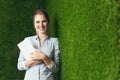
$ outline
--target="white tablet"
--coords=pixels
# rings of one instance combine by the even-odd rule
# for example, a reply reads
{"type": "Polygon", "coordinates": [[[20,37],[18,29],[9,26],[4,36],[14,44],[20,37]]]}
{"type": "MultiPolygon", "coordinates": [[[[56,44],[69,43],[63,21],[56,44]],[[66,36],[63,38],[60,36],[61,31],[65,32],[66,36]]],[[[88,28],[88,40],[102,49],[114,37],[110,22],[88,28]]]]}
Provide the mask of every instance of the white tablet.
{"type": "Polygon", "coordinates": [[[20,51],[27,60],[29,58],[31,53],[34,49],[34,48],[31,41],[27,38],[24,39],[24,40],[17,45],[19,47],[20,51]]]}

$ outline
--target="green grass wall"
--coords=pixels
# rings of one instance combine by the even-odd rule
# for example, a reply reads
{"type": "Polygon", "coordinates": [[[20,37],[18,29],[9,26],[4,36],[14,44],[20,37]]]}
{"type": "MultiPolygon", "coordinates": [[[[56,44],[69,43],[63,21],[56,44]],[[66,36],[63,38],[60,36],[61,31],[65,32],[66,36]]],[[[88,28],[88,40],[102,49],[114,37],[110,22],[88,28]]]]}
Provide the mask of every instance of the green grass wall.
{"type": "Polygon", "coordinates": [[[24,74],[24,72],[21,72],[17,70],[17,60],[19,53],[19,51],[17,47],[17,43],[24,39],[24,37],[32,35],[34,35],[34,31],[32,19],[32,16],[35,9],[40,8],[41,5],[40,0],[0,0],[0,60],[0,80],[23,80],[24,74]]]}
{"type": "Polygon", "coordinates": [[[24,74],[24,72],[19,72],[16,67],[19,51],[16,45],[17,43],[21,41],[24,37],[29,36],[34,34],[34,31],[32,21],[32,15],[35,9],[40,8],[45,8],[49,12],[50,18],[50,24],[49,29],[50,27],[49,35],[58,37],[60,41],[61,57],[61,72],[59,76],[59,80],[119,80],[118,78],[119,73],[118,60],[118,50],[117,31],[118,27],[117,22],[117,9],[118,3],[113,0],[72,0],[74,1],[66,0],[0,0],[0,47],[0,60],[1,58],[0,65],[0,80],[23,80],[24,74]]]}
{"type": "Polygon", "coordinates": [[[54,36],[60,37],[59,38],[60,42],[61,56],[61,80],[118,80],[119,71],[118,62],[118,44],[117,31],[118,27],[117,22],[117,9],[118,5],[116,1],[114,0],[72,0],[74,1],[66,0],[52,0],[50,1],[48,0],[46,9],[49,11],[50,19],[51,17],[51,22],[50,27],[54,29],[54,33],[52,31],[51,34],[56,34],[54,36]]]}
{"type": "MultiPolygon", "coordinates": [[[[118,44],[119,56],[119,69],[120,69],[120,33],[120,27],[118,27],[118,39],[119,39],[118,43],[119,45],[118,44]]],[[[117,20],[118,22],[118,26],[120,26],[120,0],[118,0],[118,5],[119,3],[118,10],[118,16],[117,20]]],[[[119,74],[119,80],[120,78],[120,76],[119,74]]],[[[119,71],[119,73],[120,74],[120,71],[119,71]]]]}

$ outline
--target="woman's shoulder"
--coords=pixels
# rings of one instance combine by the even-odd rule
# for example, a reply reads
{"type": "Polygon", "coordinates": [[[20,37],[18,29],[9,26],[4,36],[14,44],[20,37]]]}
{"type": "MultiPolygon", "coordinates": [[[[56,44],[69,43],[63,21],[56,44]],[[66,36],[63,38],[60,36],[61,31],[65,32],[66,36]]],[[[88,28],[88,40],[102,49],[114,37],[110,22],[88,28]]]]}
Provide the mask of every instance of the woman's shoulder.
{"type": "Polygon", "coordinates": [[[52,40],[58,40],[58,38],[54,37],[48,37],[52,40]]]}
{"type": "Polygon", "coordinates": [[[25,37],[25,39],[36,39],[37,37],[37,35],[35,35],[31,36],[25,37]]]}
{"type": "Polygon", "coordinates": [[[58,38],[54,37],[50,37],[50,39],[54,44],[54,42],[58,42],[59,41],[58,38]]]}

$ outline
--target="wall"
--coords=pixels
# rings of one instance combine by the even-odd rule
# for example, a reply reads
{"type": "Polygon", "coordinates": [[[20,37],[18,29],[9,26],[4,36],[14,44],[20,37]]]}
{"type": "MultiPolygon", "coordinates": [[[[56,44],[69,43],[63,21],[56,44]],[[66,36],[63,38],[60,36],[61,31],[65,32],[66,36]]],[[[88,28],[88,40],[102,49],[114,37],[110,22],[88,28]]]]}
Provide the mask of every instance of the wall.
{"type": "Polygon", "coordinates": [[[32,20],[33,11],[38,8],[40,7],[40,1],[38,0],[32,1],[34,0],[0,0],[0,60],[0,80],[23,80],[24,74],[24,72],[21,72],[17,70],[17,60],[19,53],[19,51],[17,47],[17,43],[18,43],[25,38],[23,37],[29,36],[34,34],[32,20]]]}
{"type": "Polygon", "coordinates": [[[119,67],[118,66],[118,52],[117,48],[118,44],[117,39],[117,31],[118,27],[117,22],[117,11],[118,3],[113,0],[75,0],[72,1],[68,0],[15,0],[0,0],[0,31],[0,45],[1,43],[0,52],[0,60],[1,58],[0,65],[0,80],[23,80],[24,74],[24,72],[19,72],[16,67],[19,51],[17,47],[17,43],[24,39],[24,37],[29,36],[34,34],[34,31],[32,21],[32,15],[35,9],[40,8],[45,8],[49,12],[50,18],[50,29],[49,33],[51,36],[55,36],[59,38],[60,43],[61,55],[61,72],[59,76],[59,79],[64,80],[118,80],[119,67]]]}
{"type": "Polygon", "coordinates": [[[49,11],[49,14],[51,18],[51,28],[54,27],[55,36],[59,37],[60,42],[61,56],[61,80],[118,80],[119,69],[118,66],[118,50],[117,45],[118,47],[117,30],[118,27],[117,22],[117,9],[118,3],[113,0],[98,0],[100,1],[94,0],[75,0],[71,1],[67,0],[57,0],[59,1],[53,0],[50,1],[48,0],[46,9],[49,11]]]}

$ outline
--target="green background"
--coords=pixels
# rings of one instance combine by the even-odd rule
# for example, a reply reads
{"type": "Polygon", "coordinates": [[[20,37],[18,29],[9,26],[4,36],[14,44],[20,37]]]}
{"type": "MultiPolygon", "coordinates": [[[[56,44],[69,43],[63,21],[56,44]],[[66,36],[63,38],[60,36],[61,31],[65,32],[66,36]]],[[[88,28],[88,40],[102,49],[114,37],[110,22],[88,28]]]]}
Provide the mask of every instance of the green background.
{"type": "Polygon", "coordinates": [[[119,0],[72,0],[74,1],[66,0],[0,0],[0,47],[0,80],[23,80],[24,75],[24,71],[22,72],[18,71],[17,68],[17,60],[19,53],[19,51],[17,47],[17,43],[18,43],[26,37],[29,36],[34,35],[35,33],[33,26],[33,22],[32,17],[34,11],[39,8],[42,8],[47,10],[49,14],[50,18],[49,32],[50,36],[57,37],[59,38],[60,44],[61,56],[60,54],[61,60],[61,66],[60,64],[61,70],[60,69],[59,79],[62,80],[119,80],[119,50],[118,44],[120,41],[118,40],[120,35],[119,23],[120,19],[119,14],[119,0]]]}

